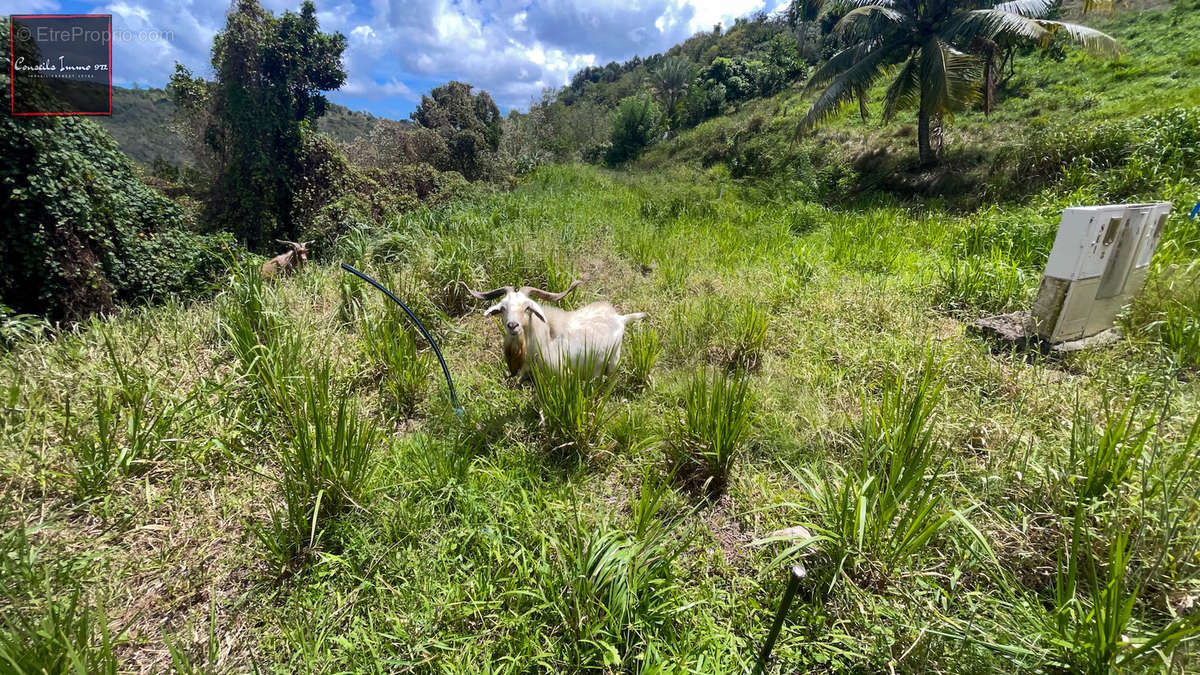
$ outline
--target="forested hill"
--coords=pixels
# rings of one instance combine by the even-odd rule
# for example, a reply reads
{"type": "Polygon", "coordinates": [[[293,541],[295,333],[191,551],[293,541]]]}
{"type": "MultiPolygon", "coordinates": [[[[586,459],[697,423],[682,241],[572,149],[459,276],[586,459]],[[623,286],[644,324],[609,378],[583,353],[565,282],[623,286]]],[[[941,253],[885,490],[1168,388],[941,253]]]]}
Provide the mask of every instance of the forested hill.
{"type": "MultiPolygon", "coordinates": [[[[184,142],[171,123],[174,106],[166,92],[159,88],[135,89],[113,87],[113,116],[97,118],[116,140],[123,151],[138,162],[148,164],[158,157],[177,165],[190,163],[191,157],[184,142]]],[[[327,112],[318,122],[318,128],[337,141],[349,142],[371,130],[379,118],[367,113],[351,110],[335,103],[330,103],[327,112]]]]}

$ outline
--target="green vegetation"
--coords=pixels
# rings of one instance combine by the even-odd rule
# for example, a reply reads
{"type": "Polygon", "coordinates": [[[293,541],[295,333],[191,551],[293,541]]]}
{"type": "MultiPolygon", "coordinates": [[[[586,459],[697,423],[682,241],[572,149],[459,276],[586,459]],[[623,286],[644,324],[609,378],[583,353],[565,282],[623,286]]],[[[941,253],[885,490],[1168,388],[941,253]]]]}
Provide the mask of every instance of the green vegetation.
{"type": "Polygon", "coordinates": [[[202,134],[208,149],[217,157],[218,169],[205,218],[216,228],[234,233],[238,239],[257,250],[277,238],[299,239],[297,179],[315,154],[305,145],[310,126],[325,113],[326,100],[320,92],[338,89],[346,78],[341,62],[346,43],[344,35],[320,33],[313,1],[303,2],[300,13],[286,12],[278,19],[254,0],[240,0],[228,16],[226,26],[213,40],[212,65],[216,79],[210,86],[179,64],[168,88],[176,102],[205,127],[202,134]]]}
{"type": "MultiPolygon", "coordinates": [[[[113,115],[95,118],[116,141],[121,151],[140,164],[150,166],[157,161],[163,162],[177,170],[196,165],[197,159],[189,148],[175,121],[176,107],[168,92],[162,89],[113,87],[113,115]]],[[[339,143],[349,143],[372,132],[381,119],[366,113],[355,111],[328,101],[325,114],[317,120],[316,129],[339,143]]]]}
{"type": "MultiPolygon", "coordinates": [[[[5,116],[0,122],[0,191],[5,196],[0,212],[0,298],[15,312],[38,314],[57,320],[75,320],[94,313],[111,311],[117,302],[132,303],[204,293],[222,267],[223,248],[232,242],[225,236],[200,236],[190,231],[183,211],[168,198],[141,183],[131,162],[99,126],[83,118],[5,116]]],[[[0,29],[0,40],[7,39],[8,24],[0,29]]],[[[7,89],[6,73],[0,80],[7,89]]]]}
{"type": "MultiPolygon", "coordinates": [[[[1015,75],[998,81],[996,108],[958,113],[940,166],[922,170],[910,127],[835,115],[814,136],[790,142],[810,102],[785,89],[728,103],[693,128],[682,113],[707,85],[663,71],[653,95],[630,75],[667,64],[638,65],[580,86],[575,98],[505,120],[494,167],[524,146],[532,160],[500,191],[424,162],[448,146],[435,128],[376,125],[392,154],[358,144],[342,156],[353,189],[313,201],[331,257],[266,284],[253,261],[232,259],[215,299],[125,307],[60,330],[6,307],[0,321],[0,658],[58,673],[132,671],[737,672],[749,669],[786,583],[780,564],[802,562],[809,571],[775,646],[781,672],[1192,672],[1198,669],[1200,570],[1200,225],[1185,216],[1199,194],[1197,84],[1179,74],[1200,15],[1186,0],[1161,9],[1086,16],[1128,48],[1116,63],[1061,49],[1014,48],[1015,75]],[[1116,200],[1169,200],[1175,205],[1143,292],[1120,318],[1121,340],[1103,349],[1050,355],[995,345],[965,330],[975,317],[1028,305],[1065,206],[1116,200]],[[462,289],[521,283],[556,289],[582,277],[566,308],[601,300],[647,317],[629,330],[617,372],[594,379],[591,364],[509,380],[495,323],[462,289]],[[562,153],[605,154],[609,110],[631,95],[663,108],[673,133],[618,171],[583,165],[536,166],[562,153]],[[465,409],[457,416],[423,344],[381,298],[336,267],[344,259],[398,289],[441,342],[465,409]],[[523,123],[535,145],[505,144],[523,123]]],[[[758,19],[694,38],[674,51],[727,91],[781,34],[814,60],[826,45],[820,17],[797,2],[791,24],[758,19]]],[[[343,151],[316,137],[306,149],[332,159],[343,151]]],[[[878,113],[881,91],[866,91],[867,112],[878,113]]]]}

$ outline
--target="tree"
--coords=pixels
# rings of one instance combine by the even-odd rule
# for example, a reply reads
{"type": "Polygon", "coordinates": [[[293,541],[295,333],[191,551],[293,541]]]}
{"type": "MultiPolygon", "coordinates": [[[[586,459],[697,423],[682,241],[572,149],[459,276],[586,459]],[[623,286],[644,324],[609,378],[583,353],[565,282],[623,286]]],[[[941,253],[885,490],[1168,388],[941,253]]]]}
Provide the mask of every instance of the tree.
{"type": "Polygon", "coordinates": [[[429,95],[423,95],[420,106],[409,116],[422,126],[438,133],[445,140],[449,155],[449,166],[436,168],[456,170],[471,181],[484,177],[490,161],[498,149],[502,133],[502,118],[495,103],[485,90],[472,95],[472,85],[457,81],[452,81],[447,84],[433,89],[429,95]]]}
{"type": "Polygon", "coordinates": [[[838,111],[845,102],[862,96],[873,83],[894,71],[895,76],[886,91],[882,118],[886,123],[902,110],[916,107],[918,114],[918,143],[921,163],[930,164],[936,160],[931,142],[931,121],[962,109],[977,98],[984,75],[983,58],[970,52],[983,40],[1017,40],[1045,45],[1056,34],[1063,34],[1093,51],[1115,54],[1119,51],[1115,40],[1106,34],[1084,26],[1043,19],[1055,4],[1053,0],[1015,0],[992,6],[973,0],[832,0],[842,6],[852,7],[835,26],[834,33],[845,36],[851,44],[837,53],[812,75],[805,87],[805,93],[824,89],[797,127],[797,133],[807,131],[838,111]]]}
{"type": "Polygon", "coordinates": [[[223,29],[213,40],[212,64],[217,79],[210,89],[200,86],[186,69],[178,66],[169,86],[178,105],[210,116],[203,140],[215,153],[219,167],[207,216],[214,227],[230,231],[253,248],[267,248],[275,238],[299,239],[294,185],[305,164],[305,137],[317,119],[325,113],[326,99],[320,92],[338,89],[346,78],[341,59],[347,42],[341,33],[321,34],[312,0],[303,3],[300,13],[286,12],[278,19],[254,0],[238,0],[223,29]]]}
{"type": "Polygon", "coordinates": [[[636,158],[651,144],[659,118],[659,107],[646,95],[638,95],[622,100],[613,117],[610,147],[605,160],[610,166],[620,164],[636,158]]]}
{"type": "Polygon", "coordinates": [[[661,103],[665,118],[669,121],[674,114],[678,104],[689,86],[692,76],[690,64],[684,59],[679,57],[667,57],[651,74],[651,79],[655,93],[661,103]]]}

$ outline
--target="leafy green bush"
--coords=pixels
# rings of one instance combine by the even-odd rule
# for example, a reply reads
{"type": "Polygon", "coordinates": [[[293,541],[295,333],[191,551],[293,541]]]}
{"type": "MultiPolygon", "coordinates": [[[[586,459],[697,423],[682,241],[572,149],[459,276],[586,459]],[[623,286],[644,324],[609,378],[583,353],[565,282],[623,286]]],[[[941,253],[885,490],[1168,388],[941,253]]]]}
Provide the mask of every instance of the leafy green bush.
{"type": "Polygon", "coordinates": [[[65,320],[77,320],[94,313],[111,310],[117,301],[131,302],[204,292],[223,267],[221,252],[229,243],[228,237],[206,237],[186,231],[184,214],[169,199],[142,183],[113,140],[95,123],[81,118],[27,117],[4,116],[0,121],[0,190],[10,196],[0,211],[0,228],[7,232],[0,240],[0,298],[13,309],[65,320]]]}
{"type": "Polygon", "coordinates": [[[659,107],[650,97],[643,94],[626,98],[622,101],[613,115],[612,124],[611,145],[606,156],[606,162],[611,166],[619,165],[636,158],[648,147],[652,144],[659,121],[659,107]]]}

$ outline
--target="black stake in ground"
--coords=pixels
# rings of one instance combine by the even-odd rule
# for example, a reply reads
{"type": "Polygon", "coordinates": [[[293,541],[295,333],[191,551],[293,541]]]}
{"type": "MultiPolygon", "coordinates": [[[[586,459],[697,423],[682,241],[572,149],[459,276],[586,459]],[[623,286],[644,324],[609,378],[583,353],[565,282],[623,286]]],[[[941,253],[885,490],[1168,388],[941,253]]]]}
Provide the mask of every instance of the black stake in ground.
{"type": "Polygon", "coordinates": [[[342,263],[341,268],[357,276],[370,284],[383,293],[400,306],[415,325],[419,331],[430,344],[442,368],[449,390],[450,397],[456,414],[459,418],[463,418],[463,409],[459,404],[449,370],[438,345],[424,325],[408,307],[390,291],[378,282],[349,265],[342,263]]]}
{"type": "Polygon", "coordinates": [[[786,590],[770,631],[757,659],[754,675],[760,675],[766,671],[769,658],[775,643],[799,586],[800,582],[806,575],[806,571],[803,565],[797,564],[789,568],[789,578],[786,590]]]}

